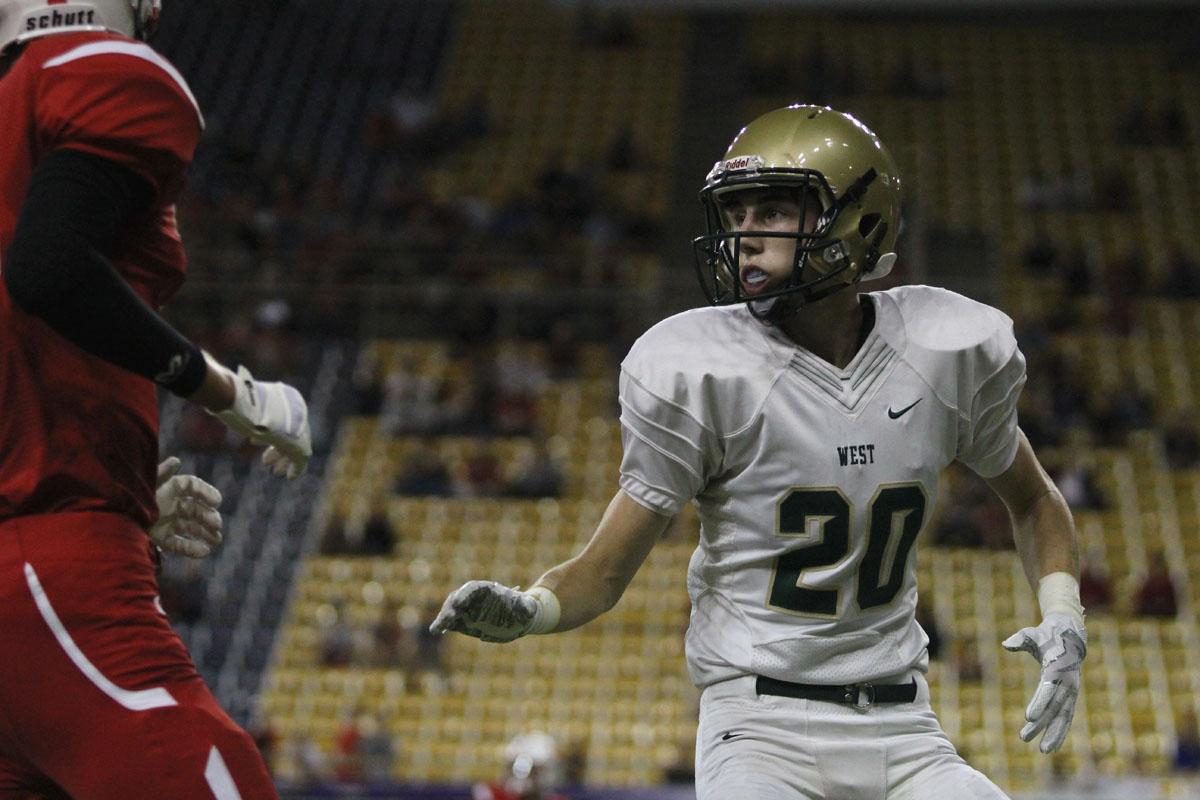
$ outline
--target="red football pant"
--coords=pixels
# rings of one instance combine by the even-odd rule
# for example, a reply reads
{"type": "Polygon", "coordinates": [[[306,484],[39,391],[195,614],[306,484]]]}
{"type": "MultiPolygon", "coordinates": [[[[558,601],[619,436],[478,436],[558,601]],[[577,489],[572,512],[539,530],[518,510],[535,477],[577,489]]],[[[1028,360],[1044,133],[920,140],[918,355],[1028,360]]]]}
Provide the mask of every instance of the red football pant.
{"type": "Polygon", "coordinates": [[[9,800],[261,800],[279,797],[252,739],[225,714],[201,679],[183,645],[159,608],[157,585],[145,533],[124,516],[98,513],[68,513],[19,518],[0,522],[0,799],[9,800]]]}

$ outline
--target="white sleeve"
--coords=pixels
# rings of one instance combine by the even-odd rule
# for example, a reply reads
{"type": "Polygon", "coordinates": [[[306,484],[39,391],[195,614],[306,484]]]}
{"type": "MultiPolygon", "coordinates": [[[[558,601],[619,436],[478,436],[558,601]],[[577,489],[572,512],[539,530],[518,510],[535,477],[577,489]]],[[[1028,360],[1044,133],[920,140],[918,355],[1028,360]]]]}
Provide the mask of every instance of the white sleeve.
{"type": "Polygon", "coordinates": [[[973,373],[980,378],[969,406],[969,415],[960,430],[957,458],[983,478],[994,477],[1005,471],[1014,459],[1019,442],[1017,412],[1018,400],[1026,379],[1025,360],[1017,345],[1010,323],[977,350],[973,373]]]}
{"type": "Polygon", "coordinates": [[[620,469],[620,487],[642,505],[658,513],[672,516],[702,490],[721,456],[718,436],[683,405],[655,394],[623,367],[620,377],[619,397],[621,410],[620,418],[624,453],[620,469]]]}

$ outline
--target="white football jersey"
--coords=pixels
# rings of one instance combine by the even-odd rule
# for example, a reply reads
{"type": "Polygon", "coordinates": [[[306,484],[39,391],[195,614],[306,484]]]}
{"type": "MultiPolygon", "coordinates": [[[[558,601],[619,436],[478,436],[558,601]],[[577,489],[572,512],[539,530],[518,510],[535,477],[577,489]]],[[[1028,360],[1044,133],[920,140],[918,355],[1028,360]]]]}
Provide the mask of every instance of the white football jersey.
{"type": "Polygon", "coordinates": [[[635,501],[669,516],[694,499],[701,519],[701,536],[687,573],[692,609],[686,644],[689,673],[698,687],[747,673],[803,683],[839,684],[870,681],[927,665],[927,638],[914,618],[917,596],[914,542],[934,510],[939,473],[956,458],[985,478],[998,475],[1010,465],[1018,445],[1016,408],[1026,369],[1008,317],[1000,311],[945,290],[914,285],[865,295],[874,304],[876,323],[855,358],[841,371],[797,346],[776,329],[755,319],[744,305],[697,309],[668,318],[641,336],[621,366],[620,397],[624,453],[619,484],[635,501]]]}

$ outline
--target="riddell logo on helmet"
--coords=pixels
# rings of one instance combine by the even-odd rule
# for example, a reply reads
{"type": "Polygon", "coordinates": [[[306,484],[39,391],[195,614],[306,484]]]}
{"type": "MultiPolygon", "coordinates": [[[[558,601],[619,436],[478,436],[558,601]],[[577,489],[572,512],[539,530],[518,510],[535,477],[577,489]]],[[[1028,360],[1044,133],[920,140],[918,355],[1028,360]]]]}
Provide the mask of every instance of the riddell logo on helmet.
{"type": "Polygon", "coordinates": [[[96,24],[95,17],[96,13],[94,9],[70,11],[51,10],[28,17],[25,21],[25,32],[32,32],[70,26],[92,25],[96,24]]]}
{"type": "Polygon", "coordinates": [[[757,168],[761,166],[763,162],[762,158],[757,156],[744,156],[725,161],[723,165],[723,171],[741,170],[751,168],[757,168]]]}

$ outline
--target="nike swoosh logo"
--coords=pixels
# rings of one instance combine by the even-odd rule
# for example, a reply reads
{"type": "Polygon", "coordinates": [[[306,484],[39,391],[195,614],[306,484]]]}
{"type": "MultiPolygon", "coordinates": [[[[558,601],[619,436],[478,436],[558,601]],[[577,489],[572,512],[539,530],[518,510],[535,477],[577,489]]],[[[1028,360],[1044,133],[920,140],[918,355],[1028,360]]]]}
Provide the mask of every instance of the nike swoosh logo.
{"type": "Polygon", "coordinates": [[[744,734],[739,733],[727,732],[722,737],[721,741],[727,741],[731,739],[739,737],[744,734]]]}
{"type": "Polygon", "coordinates": [[[893,411],[889,406],[888,411],[888,416],[892,419],[896,419],[902,416],[910,410],[924,398],[919,398],[918,400],[899,411],[893,411]]]}

